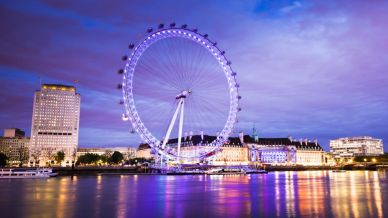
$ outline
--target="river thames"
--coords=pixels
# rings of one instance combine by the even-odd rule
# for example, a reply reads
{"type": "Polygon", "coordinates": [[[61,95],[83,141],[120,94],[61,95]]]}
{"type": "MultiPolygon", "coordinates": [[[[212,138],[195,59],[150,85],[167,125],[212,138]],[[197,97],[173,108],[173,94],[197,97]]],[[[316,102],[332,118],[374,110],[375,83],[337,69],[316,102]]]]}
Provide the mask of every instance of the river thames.
{"type": "Polygon", "coordinates": [[[373,171],[350,171],[342,173],[336,173],[329,171],[289,171],[285,172],[272,172],[268,174],[250,175],[190,175],[184,176],[142,175],[106,175],[61,177],[45,179],[0,179],[0,217],[260,217],[381,217],[388,216],[388,173],[373,171]]]}

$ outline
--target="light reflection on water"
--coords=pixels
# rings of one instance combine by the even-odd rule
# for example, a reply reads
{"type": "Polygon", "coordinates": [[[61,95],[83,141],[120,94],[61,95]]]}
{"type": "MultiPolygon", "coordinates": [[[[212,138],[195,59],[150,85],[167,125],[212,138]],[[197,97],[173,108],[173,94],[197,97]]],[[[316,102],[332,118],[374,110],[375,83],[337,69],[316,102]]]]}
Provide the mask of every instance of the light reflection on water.
{"type": "Polygon", "coordinates": [[[253,216],[280,217],[379,217],[388,216],[388,186],[387,173],[372,171],[355,171],[343,173],[335,173],[328,171],[307,171],[295,172],[274,172],[267,175],[189,176],[133,176],[129,175],[107,176],[79,176],[42,179],[0,180],[0,205],[1,217],[83,217],[87,216],[100,217],[247,217],[253,216]]]}

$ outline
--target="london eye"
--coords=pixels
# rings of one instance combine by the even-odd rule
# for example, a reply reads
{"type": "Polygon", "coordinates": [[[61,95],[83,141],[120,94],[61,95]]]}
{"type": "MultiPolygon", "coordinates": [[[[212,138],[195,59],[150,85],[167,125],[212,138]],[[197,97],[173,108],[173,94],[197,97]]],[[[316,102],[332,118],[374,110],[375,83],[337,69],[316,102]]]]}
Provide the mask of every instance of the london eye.
{"type": "Polygon", "coordinates": [[[233,131],[234,126],[237,121],[237,113],[241,110],[239,104],[241,97],[239,93],[239,85],[236,79],[236,75],[231,66],[231,61],[227,59],[225,51],[219,48],[216,41],[210,40],[207,34],[200,34],[197,29],[189,29],[186,24],[179,27],[174,23],[167,26],[160,24],[156,29],[148,28],[145,36],[138,44],[129,44],[130,54],[122,58],[125,62],[125,67],[118,72],[123,75],[123,83],[118,85],[124,95],[121,102],[125,107],[125,111],[122,116],[123,120],[128,120],[131,124],[131,131],[136,131],[140,136],[142,140],[161,156],[171,160],[178,160],[184,158],[197,158],[202,159],[212,156],[220,150],[220,146],[226,142],[233,131]],[[190,146],[187,142],[196,135],[205,140],[203,135],[213,135],[212,140],[204,142],[208,146],[199,146],[197,152],[184,152],[184,146],[190,146]]]}

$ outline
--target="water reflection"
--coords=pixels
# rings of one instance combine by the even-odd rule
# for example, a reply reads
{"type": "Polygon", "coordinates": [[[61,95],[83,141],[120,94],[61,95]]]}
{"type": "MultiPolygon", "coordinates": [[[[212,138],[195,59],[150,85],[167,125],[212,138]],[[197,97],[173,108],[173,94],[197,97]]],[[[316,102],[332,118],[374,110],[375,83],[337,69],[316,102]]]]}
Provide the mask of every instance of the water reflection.
{"type": "Polygon", "coordinates": [[[342,173],[335,173],[328,171],[306,171],[302,172],[275,172],[264,175],[199,176],[133,176],[129,175],[107,176],[85,176],[63,177],[40,180],[0,180],[0,208],[3,217],[83,217],[87,216],[106,217],[241,217],[257,216],[274,217],[383,217],[388,215],[388,188],[387,173],[372,171],[357,171],[342,173]]]}

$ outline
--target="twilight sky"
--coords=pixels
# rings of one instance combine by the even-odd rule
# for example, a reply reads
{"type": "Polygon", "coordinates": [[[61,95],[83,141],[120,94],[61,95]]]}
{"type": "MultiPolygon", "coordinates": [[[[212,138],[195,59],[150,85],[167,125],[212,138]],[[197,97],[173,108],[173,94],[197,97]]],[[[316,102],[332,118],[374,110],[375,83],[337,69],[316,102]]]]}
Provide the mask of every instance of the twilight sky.
{"type": "Polygon", "coordinates": [[[122,93],[114,88],[121,80],[116,71],[124,66],[120,57],[128,52],[127,43],[136,42],[144,37],[146,28],[172,22],[198,28],[200,32],[209,34],[209,38],[215,39],[233,63],[233,68],[237,71],[243,99],[240,121],[235,130],[251,133],[252,124],[256,124],[260,137],[287,137],[317,139],[327,151],[330,139],[349,136],[368,135],[382,139],[386,142],[385,151],[388,147],[388,1],[243,1],[145,1],[106,1],[102,2],[86,1],[10,1],[0,2],[0,80],[2,88],[0,95],[0,128],[18,127],[30,134],[33,97],[33,91],[39,88],[39,77],[45,83],[55,82],[71,85],[73,80],[78,80],[78,92],[82,95],[79,146],[96,146],[137,145],[140,139],[137,135],[128,133],[129,124],[121,121],[122,108],[118,103],[122,93]]]}

